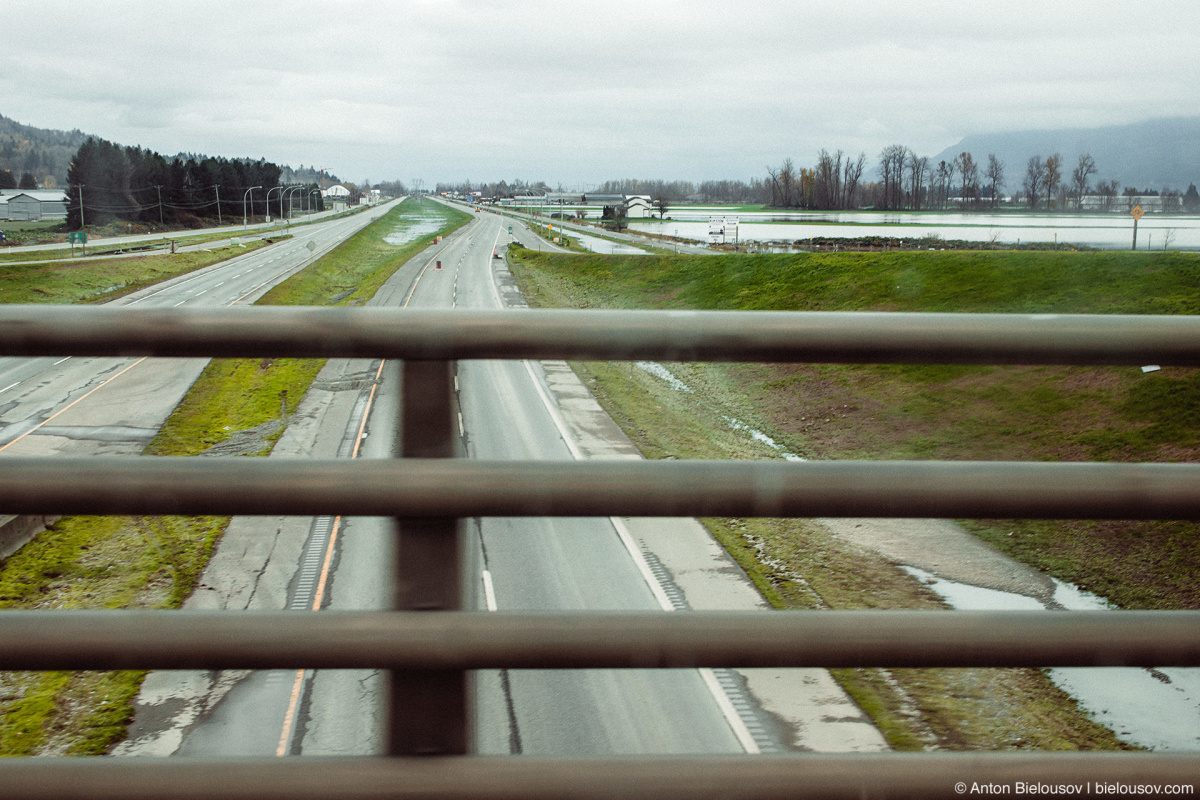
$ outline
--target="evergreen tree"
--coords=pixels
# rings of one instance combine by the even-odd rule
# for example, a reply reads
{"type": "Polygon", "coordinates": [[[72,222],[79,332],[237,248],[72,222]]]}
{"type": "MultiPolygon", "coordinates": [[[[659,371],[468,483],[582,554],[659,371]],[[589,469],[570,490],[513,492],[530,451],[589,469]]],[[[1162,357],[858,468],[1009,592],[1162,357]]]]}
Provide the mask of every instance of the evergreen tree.
{"type": "Polygon", "coordinates": [[[38,183],[36,178],[33,174],[26,172],[21,176],[18,188],[23,190],[38,189],[38,183]]]}
{"type": "Polygon", "coordinates": [[[1185,210],[1190,213],[1200,212],[1200,193],[1198,193],[1196,185],[1192,182],[1184,195],[1182,200],[1182,204],[1185,210]]]}

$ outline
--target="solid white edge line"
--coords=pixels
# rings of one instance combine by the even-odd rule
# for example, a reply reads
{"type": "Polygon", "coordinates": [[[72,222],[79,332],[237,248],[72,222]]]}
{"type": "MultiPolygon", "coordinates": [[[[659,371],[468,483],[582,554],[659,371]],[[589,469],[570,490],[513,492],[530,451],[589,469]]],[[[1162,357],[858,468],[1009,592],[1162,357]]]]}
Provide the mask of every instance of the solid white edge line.
{"type": "Polygon", "coordinates": [[[717,680],[711,668],[698,668],[698,673],[714,698],[735,736],[747,754],[756,755],[761,754],[761,750],[755,741],[752,735],[726,693],[717,680]]]}
{"type": "MultiPolygon", "coordinates": [[[[758,755],[761,751],[746,725],[710,669],[698,669],[701,678],[713,697],[732,732],[746,753],[758,755]]],[[[609,517],[617,534],[654,597],[664,611],[674,611],[673,605],[651,570],[640,548],[634,540],[624,521],[617,517],[609,517]]],[[[545,407],[574,459],[583,460],[583,454],[575,444],[558,410],[533,370],[529,360],[523,362],[545,407]]]]}
{"type": "Polygon", "coordinates": [[[5,392],[18,385],[19,385],[20,382],[16,382],[8,386],[3,389],[0,389],[0,393],[1,393],[5,392]]]}
{"type": "Polygon", "coordinates": [[[641,549],[634,540],[631,533],[623,519],[616,517],[610,517],[609,519],[623,544],[632,558],[639,572],[647,584],[656,601],[664,611],[672,612],[676,610],[659,582],[655,577],[648,564],[641,549]]]}
{"type": "Polygon", "coordinates": [[[481,571],[486,607],[489,612],[496,612],[498,608],[495,596],[494,587],[490,571],[485,569],[481,571]]]}

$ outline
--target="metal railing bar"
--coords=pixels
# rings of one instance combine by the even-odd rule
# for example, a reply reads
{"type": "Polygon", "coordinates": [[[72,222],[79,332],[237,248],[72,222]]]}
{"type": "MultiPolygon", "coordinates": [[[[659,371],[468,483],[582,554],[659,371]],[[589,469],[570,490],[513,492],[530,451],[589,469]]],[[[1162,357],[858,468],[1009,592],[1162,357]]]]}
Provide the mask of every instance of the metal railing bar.
{"type": "Polygon", "coordinates": [[[0,457],[0,511],[5,513],[168,514],[326,514],[429,517],[513,516],[682,516],[1200,519],[1200,464],[956,462],[617,461],[543,462],[448,459],[344,460],[260,459],[199,459],[155,457],[0,457]]]}
{"type": "Polygon", "coordinates": [[[740,798],[744,800],[859,800],[865,797],[939,800],[971,796],[971,785],[1028,785],[1031,789],[1017,793],[1033,797],[1048,796],[1032,786],[1084,785],[1080,790],[1054,793],[1081,796],[1127,796],[1134,792],[1104,791],[1100,786],[1193,786],[1200,771],[1200,754],[1088,753],[1006,753],[937,753],[854,755],[810,754],[762,757],[685,757],[586,759],[555,759],[508,757],[407,758],[311,757],[300,759],[0,759],[0,800],[214,800],[358,800],[455,798],[459,800],[593,800],[644,797],[660,800],[695,800],[699,798],[740,798]]]}
{"type": "Polygon", "coordinates": [[[277,668],[457,670],[507,668],[534,669],[732,667],[903,667],[1200,666],[1200,611],[1101,611],[1079,612],[995,611],[806,611],[781,612],[628,612],[545,614],[501,612],[272,612],[250,613],[169,611],[0,611],[0,669],[273,669],[277,668]]]}
{"type": "Polygon", "coordinates": [[[379,357],[420,360],[491,359],[565,359],[863,363],[1102,364],[1200,366],[1200,316],[1145,315],[961,314],[920,313],[557,310],[499,311],[439,311],[309,308],[154,309],[15,305],[0,307],[0,355],[155,356],[190,357],[379,357]]]}

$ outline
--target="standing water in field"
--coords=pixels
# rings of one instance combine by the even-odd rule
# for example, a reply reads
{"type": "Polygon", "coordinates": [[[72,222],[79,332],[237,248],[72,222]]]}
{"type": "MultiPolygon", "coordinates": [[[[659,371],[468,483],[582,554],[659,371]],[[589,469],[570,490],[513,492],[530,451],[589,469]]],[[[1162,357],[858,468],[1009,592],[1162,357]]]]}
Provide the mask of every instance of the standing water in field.
{"type": "Polygon", "coordinates": [[[445,223],[445,218],[435,214],[404,214],[397,218],[397,225],[393,232],[384,237],[384,241],[390,244],[399,246],[426,235],[434,233],[445,223]]]}
{"type": "MultiPolygon", "coordinates": [[[[1158,751],[1200,751],[1200,668],[1086,667],[1082,668],[1052,668],[1046,671],[1057,685],[1076,699],[1080,707],[1098,722],[1110,728],[1123,741],[1158,751]]],[[[978,587],[943,579],[917,568],[904,566],[904,570],[918,579],[953,608],[961,610],[1037,610],[1047,608],[1041,602],[1023,595],[978,587]]],[[[1056,580],[1053,603],[1068,611],[1109,610],[1113,607],[1103,598],[1056,580]]]]}

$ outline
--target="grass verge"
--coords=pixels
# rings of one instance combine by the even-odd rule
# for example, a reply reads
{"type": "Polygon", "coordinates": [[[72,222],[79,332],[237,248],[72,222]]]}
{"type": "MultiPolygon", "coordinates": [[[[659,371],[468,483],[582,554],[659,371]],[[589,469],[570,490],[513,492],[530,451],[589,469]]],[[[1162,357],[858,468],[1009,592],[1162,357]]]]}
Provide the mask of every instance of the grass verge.
{"type": "MultiPolygon", "coordinates": [[[[1182,369],[1144,375],[1137,370],[1037,368],[849,367],[818,365],[667,364],[693,392],[677,391],[649,373],[626,364],[587,363],[573,365],[598,399],[648,458],[771,458],[779,454],[729,424],[731,418],[764,432],[789,451],[813,458],[1007,458],[1026,460],[1142,457],[1152,461],[1191,458],[1197,437],[1192,415],[1194,374],[1182,369]]],[[[566,307],[1139,313],[1189,313],[1200,299],[1200,258],[1183,254],[913,253],[765,256],[556,256],[512,248],[509,261],[532,305],[566,307]]],[[[837,676],[898,750],[933,746],[951,749],[1120,749],[1126,746],[1080,711],[1072,700],[1038,670],[837,670],[837,676]]],[[[979,535],[1019,559],[1133,608],[1196,608],[1200,544],[1192,523],[1022,522],[969,522],[979,535]]],[[[942,605],[920,583],[881,558],[802,520],[705,520],[706,524],[775,606],[783,608],[922,608],[942,605]]]]}
{"type": "MultiPolygon", "coordinates": [[[[225,517],[184,518],[66,517],[0,564],[0,609],[178,608],[190,593],[230,520],[225,517]]],[[[143,672],[46,673],[0,673],[0,755],[102,754],[123,737],[143,672]]],[[[284,426],[269,424],[292,414],[324,362],[310,359],[214,359],[145,451],[147,455],[196,455],[242,431],[261,429],[262,437],[245,455],[268,455],[284,426]]],[[[462,225],[471,217],[435,204],[408,200],[317,262],[274,289],[260,303],[320,305],[350,305],[365,302],[390,275],[433,239],[462,225]],[[399,246],[385,243],[384,237],[432,215],[442,219],[442,228],[399,246]]]]}

